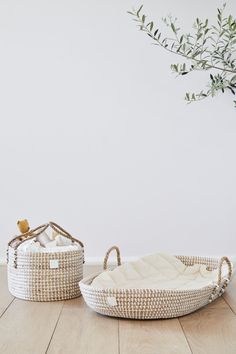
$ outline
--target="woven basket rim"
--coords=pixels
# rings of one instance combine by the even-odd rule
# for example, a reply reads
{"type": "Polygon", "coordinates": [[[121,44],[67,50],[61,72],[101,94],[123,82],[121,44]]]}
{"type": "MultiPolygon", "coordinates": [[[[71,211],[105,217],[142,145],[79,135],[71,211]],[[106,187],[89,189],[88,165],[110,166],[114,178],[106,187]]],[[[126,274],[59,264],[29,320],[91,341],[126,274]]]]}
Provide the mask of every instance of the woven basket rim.
{"type": "MultiPolygon", "coordinates": [[[[79,252],[83,251],[83,247],[78,244],[78,249],[69,250],[57,251],[42,251],[44,252],[38,251],[33,251],[35,252],[29,251],[25,251],[19,248],[18,250],[17,248],[17,254],[22,255],[41,255],[45,254],[47,255],[51,254],[52,255],[63,254],[67,253],[70,254],[74,252],[79,252]]],[[[11,249],[14,253],[15,249],[13,247],[9,246],[9,250],[11,249]]],[[[66,246],[61,246],[64,247],[66,246]]],[[[60,247],[59,245],[58,247],[60,247]]]]}
{"type": "MultiPolygon", "coordinates": [[[[93,287],[91,284],[94,278],[105,271],[108,271],[112,269],[108,269],[106,270],[100,271],[83,278],[79,283],[79,284],[83,289],[84,290],[86,289],[92,291],[104,293],[105,292],[117,292],[122,294],[127,293],[134,293],[132,292],[139,293],[149,292],[164,293],[162,292],[169,293],[182,294],[188,292],[188,293],[205,290],[208,289],[214,289],[217,285],[217,281],[214,283],[205,286],[200,288],[186,289],[166,289],[144,288],[101,288],[93,287]]],[[[192,260],[195,258],[199,261],[200,260],[206,260],[206,259],[210,262],[214,262],[218,263],[220,259],[216,258],[203,256],[181,255],[175,255],[175,257],[183,257],[188,258],[192,260]]],[[[221,281],[224,282],[226,278],[224,276],[221,281]]],[[[212,269],[218,269],[216,268],[218,267],[214,268],[212,269]]]]}

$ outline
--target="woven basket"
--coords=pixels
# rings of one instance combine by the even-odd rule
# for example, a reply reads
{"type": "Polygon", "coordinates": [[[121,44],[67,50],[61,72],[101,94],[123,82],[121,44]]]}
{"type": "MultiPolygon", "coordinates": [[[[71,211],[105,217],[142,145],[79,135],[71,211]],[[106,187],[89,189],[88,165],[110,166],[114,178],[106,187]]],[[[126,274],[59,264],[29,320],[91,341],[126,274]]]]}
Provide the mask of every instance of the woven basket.
{"type": "Polygon", "coordinates": [[[79,282],[83,277],[84,247],[82,242],[74,238],[66,231],[58,225],[52,222],[50,222],[34,229],[22,235],[17,236],[8,243],[7,259],[8,267],[8,284],[9,290],[14,296],[25,300],[38,301],[52,301],[69,299],[77,297],[81,295],[79,286],[79,282]],[[59,234],[70,239],[81,246],[77,250],[73,250],[54,252],[31,252],[18,249],[19,245],[26,241],[35,237],[45,231],[49,226],[59,234]]]}
{"type": "MultiPolygon", "coordinates": [[[[144,319],[149,319],[170,318],[182,316],[190,313],[206,305],[222,295],[227,286],[232,274],[232,268],[231,263],[227,257],[223,257],[220,261],[212,258],[181,256],[175,256],[179,259],[186,265],[190,266],[194,264],[202,264],[206,265],[208,270],[219,269],[217,284],[204,287],[199,289],[191,290],[169,290],[147,289],[118,289],[110,288],[104,289],[94,288],[91,284],[93,280],[99,273],[85,278],[80,282],[80,288],[85,301],[90,308],[101,314],[123,318],[144,319]],[[222,277],[222,267],[225,262],[228,266],[228,273],[227,277],[222,277]]],[[[121,264],[119,247],[114,246],[108,250],[104,260],[104,270],[107,270],[107,262],[111,251],[114,250],[117,252],[117,260],[118,266],[121,264]]]]}

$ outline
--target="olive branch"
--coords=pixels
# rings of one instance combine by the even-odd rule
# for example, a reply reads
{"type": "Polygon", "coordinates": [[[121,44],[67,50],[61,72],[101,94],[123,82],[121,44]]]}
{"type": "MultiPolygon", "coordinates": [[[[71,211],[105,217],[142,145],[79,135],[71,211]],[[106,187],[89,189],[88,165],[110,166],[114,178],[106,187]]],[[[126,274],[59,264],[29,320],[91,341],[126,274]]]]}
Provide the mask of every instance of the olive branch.
{"type": "MultiPolygon", "coordinates": [[[[158,27],[155,26],[153,21],[148,22],[146,15],[142,13],[143,5],[137,10],[128,11],[129,14],[132,15],[140,30],[146,33],[153,40],[155,45],[161,47],[167,51],[183,58],[185,62],[171,65],[171,70],[179,76],[186,75],[194,71],[203,70],[209,70],[209,81],[205,89],[197,93],[191,93],[187,92],[184,99],[189,103],[207,98],[208,97],[213,97],[219,92],[223,93],[227,91],[235,95],[236,83],[236,21],[232,15],[224,16],[226,4],[223,4],[222,8],[217,8],[217,19],[215,25],[209,25],[208,19],[203,21],[198,18],[193,22],[194,33],[180,33],[181,31],[177,24],[177,19],[170,16],[162,19],[164,23],[171,31],[171,38],[163,35],[158,27]]],[[[236,108],[236,100],[234,102],[236,108]]]]}

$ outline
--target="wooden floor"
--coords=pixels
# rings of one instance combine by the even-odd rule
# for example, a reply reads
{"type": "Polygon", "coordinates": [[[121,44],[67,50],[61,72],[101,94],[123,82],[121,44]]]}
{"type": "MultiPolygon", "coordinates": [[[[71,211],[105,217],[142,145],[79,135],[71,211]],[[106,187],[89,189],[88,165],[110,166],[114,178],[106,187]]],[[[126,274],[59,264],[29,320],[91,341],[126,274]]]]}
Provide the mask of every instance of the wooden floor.
{"type": "MultiPolygon", "coordinates": [[[[43,353],[58,354],[119,354],[209,354],[236,354],[236,277],[234,277],[224,296],[206,307],[190,315],[178,319],[164,320],[152,320],[144,321],[115,319],[98,315],[86,307],[82,297],[64,302],[40,303],[23,301],[12,297],[7,290],[6,267],[0,265],[0,353],[17,354],[39,354],[43,353]]],[[[95,271],[87,267],[86,272],[95,271]]]]}

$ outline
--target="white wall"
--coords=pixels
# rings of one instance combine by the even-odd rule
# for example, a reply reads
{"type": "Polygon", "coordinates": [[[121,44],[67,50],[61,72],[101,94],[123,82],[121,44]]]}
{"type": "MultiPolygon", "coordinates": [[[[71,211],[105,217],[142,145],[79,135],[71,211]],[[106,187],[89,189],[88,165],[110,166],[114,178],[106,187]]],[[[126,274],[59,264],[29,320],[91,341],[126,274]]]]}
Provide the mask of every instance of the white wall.
{"type": "MultiPolygon", "coordinates": [[[[173,253],[198,254],[236,254],[236,111],[233,107],[231,95],[223,95],[213,100],[187,105],[182,98],[186,90],[200,90],[209,76],[196,74],[176,80],[168,65],[179,60],[153,46],[143,33],[139,33],[126,11],[142,3],[132,0],[88,0],[84,1],[68,0],[0,0],[0,114],[1,118],[0,141],[1,184],[0,189],[0,256],[4,258],[6,242],[17,232],[16,221],[20,218],[28,218],[34,227],[51,219],[58,222],[85,243],[87,257],[100,257],[111,244],[119,245],[124,256],[134,256],[162,250],[173,253]]],[[[154,20],[171,12],[179,18],[185,30],[190,31],[193,20],[196,16],[213,18],[221,1],[165,0],[144,0],[145,8],[154,20]]],[[[228,4],[228,9],[236,15],[236,3],[232,0],[228,4]]]]}

